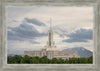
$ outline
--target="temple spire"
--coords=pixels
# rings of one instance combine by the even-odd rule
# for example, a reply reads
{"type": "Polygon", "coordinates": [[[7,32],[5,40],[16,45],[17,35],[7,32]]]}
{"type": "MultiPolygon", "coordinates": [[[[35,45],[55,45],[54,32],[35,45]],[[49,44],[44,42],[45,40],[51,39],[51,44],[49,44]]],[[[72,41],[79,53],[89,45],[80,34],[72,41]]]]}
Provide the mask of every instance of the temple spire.
{"type": "Polygon", "coordinates": [[[52,19],[50,17],[50,29],[52,29],[52,19]]]}

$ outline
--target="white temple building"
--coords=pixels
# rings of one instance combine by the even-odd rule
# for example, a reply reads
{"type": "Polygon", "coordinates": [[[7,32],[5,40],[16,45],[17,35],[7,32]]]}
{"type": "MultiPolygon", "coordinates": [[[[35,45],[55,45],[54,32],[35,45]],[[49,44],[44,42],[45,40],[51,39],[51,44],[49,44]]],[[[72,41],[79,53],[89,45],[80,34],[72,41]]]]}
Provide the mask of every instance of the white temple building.
{"type": "Polygon", "coordinates": [[[48,32],[48,39],[47,43],[45,47],[39,51],[24,51],[24,55],[32,56],[32,57],[36,56],[40,57],[44,56],[48,56],[46,57],[50,59],[55,58],[59,58],[66,59],[74,57],[78,58],[79,56],[77,51],[62,51],[56,48],[55,43],[53,40],[53,33],[51,20],[50,18],[50,28],[48,32]]]}

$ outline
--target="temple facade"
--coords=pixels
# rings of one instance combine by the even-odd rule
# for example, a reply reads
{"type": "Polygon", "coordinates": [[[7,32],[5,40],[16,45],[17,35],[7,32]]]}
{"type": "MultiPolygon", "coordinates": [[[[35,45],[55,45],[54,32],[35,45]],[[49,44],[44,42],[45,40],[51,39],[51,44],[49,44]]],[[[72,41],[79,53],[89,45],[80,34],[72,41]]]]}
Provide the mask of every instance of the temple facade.
{"type": "Polygon", "coordinates": [[[68,59],[73,57],[78,58],[79,56],[77,52],[78,51],[62,51],[56,48],[58,47],[55,46],[55,42],[53,40],[53,33],[51,20],[50,18],[50,28],[48,32],[48,40],[46,46],[44,46],[44,48],[39,51],[24,51],[24,55],[32,56],[32,57],[36,56],[40,57],[44,56],[48,56],[46,57],[50,59],[55,58],[59,58],[57,59],[61,58],[64,59],[68,59]]]}

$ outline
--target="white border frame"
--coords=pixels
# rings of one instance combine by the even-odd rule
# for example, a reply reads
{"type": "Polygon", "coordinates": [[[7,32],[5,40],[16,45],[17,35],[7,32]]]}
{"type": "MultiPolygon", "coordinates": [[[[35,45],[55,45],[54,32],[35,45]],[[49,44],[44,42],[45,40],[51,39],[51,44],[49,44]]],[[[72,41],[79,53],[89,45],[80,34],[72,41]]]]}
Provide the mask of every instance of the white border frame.
{"type": "Polygon", "coordinates": [[[99,17],[98,14],[98,9],[99,11],[98,7],[99,3],[98,5],[97,1],[91,0],[83,0],[85,1],[79,0],[54,0],[56,1],[52,0],[41,0],[43,1],[37,0],[38,1],[34,0],[19,0],[21,1],[13,0],[4,0],[6,1],[0,0],[3,2],[1,2],[2,4],[0,6],[1,6],[0,15],[1,15],[0,20],[1,24],[0,22],[0,31],[1,29],[0,34],[1,32],[0,37],[1,35],[0,39],[1,44],[0,44],[2,49],[0,57],[2,57],[2,59],[0,59],[3,62],[0,62],[1,68],[1,69],[6,71],[7,70],[13,69],[14,70],[20,69],[23,70],[36,70],[34,69],[38,70],[47,69],[45,70],[52,69],[54,70],[59,69],[63,69],[61,70],[66,69],[74,71],[72,70],[74,69],[79,69],[81,68],[83,70],[90,70],[88,69],[95,71],[96,69],[100,69],[98,67],[98,51],[99,45],[98,47],[99,41],[98,43],[99,38],[98,40],[99,30],[99,25],[98,20],[99,22],[98,17],[99,17]],[[6,17],[5,13],[6,13],[5,7],[8,6],[25,6],[23,5],[28,6],[32,6],[37,5],[42,6],[40,5],[45,5],[50,6],[48,5],[55,6],[60,6],[58,5],[63,6],[93,6],[94,8],[94,15],[95,13],[94,20],[94,44],[95,50],[93,56],[94,54],[93,59],[93,64],[9,64],[5,63],[7,62],[7,47],[6,49],[7,42],[6,44],[7,40],[6,41],[7,37],[7,34],[6,29],[7,31],[6,25],[6,21],[5,23],[6,17]]]}

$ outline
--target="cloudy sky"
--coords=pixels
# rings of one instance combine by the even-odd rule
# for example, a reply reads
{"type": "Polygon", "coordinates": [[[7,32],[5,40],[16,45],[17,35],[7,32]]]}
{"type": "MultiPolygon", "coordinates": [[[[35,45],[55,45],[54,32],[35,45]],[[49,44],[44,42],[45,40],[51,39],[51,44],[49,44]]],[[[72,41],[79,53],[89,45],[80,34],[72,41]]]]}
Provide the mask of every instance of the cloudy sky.
{"type": "Polygon", "coordinates": [[[52,18],[52,27],[54,35],[54,39],[56,47],[61,50],[69,48],[78,47],[83,47],[91,51],[93,51],[93,7],[89,7],[83,6],[82,7],[66,6],[68,7],[64,6],[30,6],[24,7],[14,6],[12,7],[8,7],[6,8],[7,12],[7,17],[6,15],[7,23],[7,38],[8,42],[7,43],[7,48],[8,54],[23,54],[25,50],[39,50],[45,46],[47,42],[48,38],[48,32],[50,24],[50,18],[52,18]]]}

